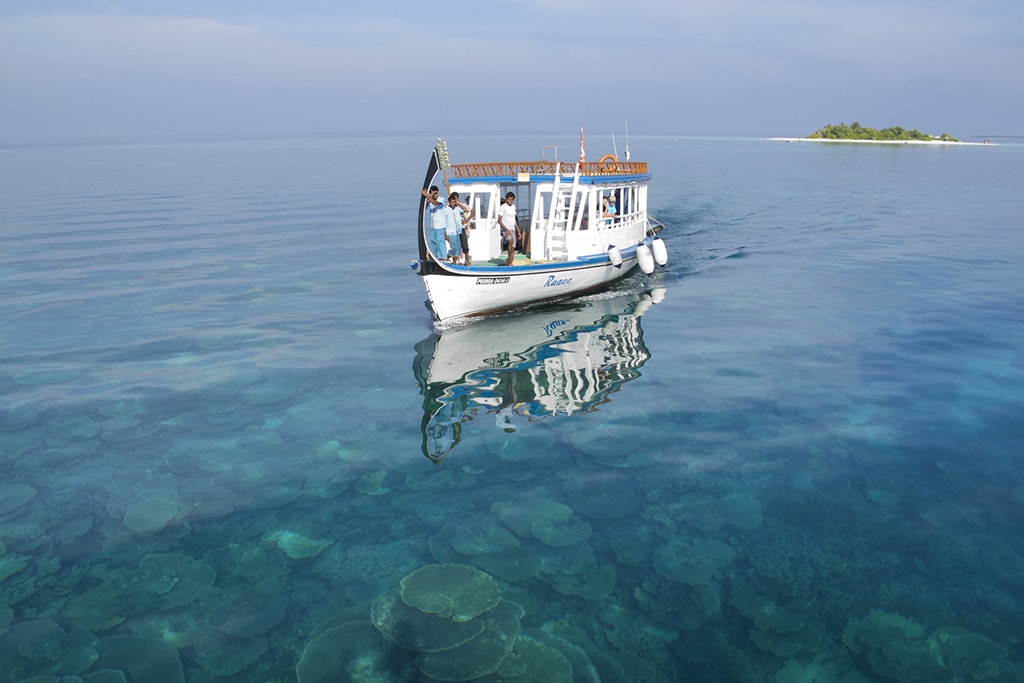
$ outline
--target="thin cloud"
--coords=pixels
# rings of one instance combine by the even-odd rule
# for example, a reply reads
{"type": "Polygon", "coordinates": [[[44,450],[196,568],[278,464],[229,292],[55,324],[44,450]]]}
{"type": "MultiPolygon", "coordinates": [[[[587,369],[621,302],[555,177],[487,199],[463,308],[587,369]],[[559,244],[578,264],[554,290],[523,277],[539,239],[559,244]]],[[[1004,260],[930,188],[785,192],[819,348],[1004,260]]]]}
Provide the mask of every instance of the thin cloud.
{"type": "Polygon", "coordinates": [[[9,14],[0,20],[0,71],[0,125],[5,137],[45,136],[55,131],[103,134],[196,131],[281,132],[433,129],[500,130],[555,129],[593,120],[599,126],[629,118],[641,130],[748,134],[805,133],[823,123],[844,118],[882,125],[934,126],[947,131],[1007,128],[1022,117],[1023,8],[1016,3],[951,1],[850,3],[801,0],[774,3],[746,0],[705,3],[692,0],[635,0],[627,6],[608,0],[516,0],[500,3],[458,1],[435,12],[406,1],[344,8],[334,3],[305,3],[293,12],[276,3],[218,3],[208,15],[157,0],[148,1],[149,15],[129,14],[97,3],[95,11],[59,14],[9,14]]]}

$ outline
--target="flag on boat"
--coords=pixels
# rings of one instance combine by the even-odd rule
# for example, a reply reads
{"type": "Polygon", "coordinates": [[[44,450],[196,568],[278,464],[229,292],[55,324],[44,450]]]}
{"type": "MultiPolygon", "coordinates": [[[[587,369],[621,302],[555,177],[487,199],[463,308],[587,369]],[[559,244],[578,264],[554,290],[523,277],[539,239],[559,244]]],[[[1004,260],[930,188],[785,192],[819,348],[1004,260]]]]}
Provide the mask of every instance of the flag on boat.
{"type": "Polygon", "coordinates": [[[580,155],[579,162],[585,162],[584,132],[583,126],[581,124],[580,135],[580,155]]]}

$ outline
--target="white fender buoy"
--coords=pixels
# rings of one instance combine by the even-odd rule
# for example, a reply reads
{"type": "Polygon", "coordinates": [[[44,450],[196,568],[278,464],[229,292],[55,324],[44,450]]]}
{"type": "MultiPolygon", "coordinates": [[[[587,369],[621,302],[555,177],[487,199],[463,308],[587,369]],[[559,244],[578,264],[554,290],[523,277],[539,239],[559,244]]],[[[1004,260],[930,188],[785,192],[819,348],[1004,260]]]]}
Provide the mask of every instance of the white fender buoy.
{"type": "Polygon", "coordinates": [[[651,274],[654,270],[654,260],[650,248],[645,244],[639,244],[636,250],[637,259],[640,268],[644,274],[651,274]]]}
{"type": "Polygon", "coordinates": [[[621,253],[619,249],[613,245],[610,245],[608,249],[608,256],[609,260],[614,267],[620,267],[622,263],[622,258],[621,253]]]}
{"type": "Polygon", "coordinates": [[[652,241],[651,245],[654,261],[660,266],[666,266],[668,259],[667,248],[664,240],[656,236],[652,241]]]}

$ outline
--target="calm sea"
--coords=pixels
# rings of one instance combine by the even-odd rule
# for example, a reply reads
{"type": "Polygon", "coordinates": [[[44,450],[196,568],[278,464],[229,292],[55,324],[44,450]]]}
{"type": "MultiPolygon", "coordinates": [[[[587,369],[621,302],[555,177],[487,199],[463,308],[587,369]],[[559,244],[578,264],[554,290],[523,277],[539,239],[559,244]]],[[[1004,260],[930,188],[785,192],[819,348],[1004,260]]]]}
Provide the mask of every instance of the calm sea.
{"type": "MultiPolygon", "coordinates": [[[[1023,145],[897,146],[633,136],[630,156],[651,164],[651,210],[664,224],[671,263],[651,276],[635,274],[602,294],[530,312],[435,329],[412,269],[418,192],[434,139],[409,136],[5,147],[0,155],[0,681],[549,681],[1024,681],[1024,290],[1023,145]]],[[[579,141],[569,136],[449,137],[452,161],[540,158],[573,157],[579,141]]],[[[588,158],[612,151],[612,138],[589,137],[588,158]]]]}

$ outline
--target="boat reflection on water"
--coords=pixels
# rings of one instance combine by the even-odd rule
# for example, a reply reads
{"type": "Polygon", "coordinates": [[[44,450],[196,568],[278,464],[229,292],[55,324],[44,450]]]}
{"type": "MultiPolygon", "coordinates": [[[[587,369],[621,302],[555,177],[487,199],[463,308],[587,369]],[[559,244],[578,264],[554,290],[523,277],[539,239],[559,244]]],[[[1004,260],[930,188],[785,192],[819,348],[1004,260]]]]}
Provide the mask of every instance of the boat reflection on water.
{"type": "Polygon", "coordinates": [[[425,456],[438,464],[461,442],[463,422],[490,416],[504,431],[514,431],[512,418],[515,414],[532,421],[559,414],[570,415],[592,412],[626,382],[639,376],[640,369],[650,356],[644,342],[639,318],[664,297],[664,288],[641,292],[615,292],[514,315],[478,320],[434,333],[417,344],[414,371],[423,396],[422,449],[425,456]]]}

